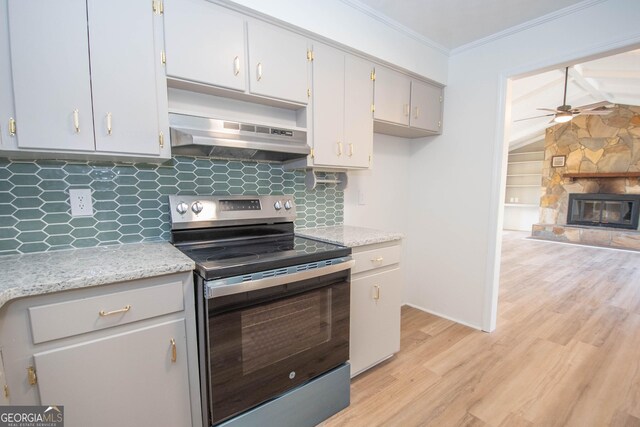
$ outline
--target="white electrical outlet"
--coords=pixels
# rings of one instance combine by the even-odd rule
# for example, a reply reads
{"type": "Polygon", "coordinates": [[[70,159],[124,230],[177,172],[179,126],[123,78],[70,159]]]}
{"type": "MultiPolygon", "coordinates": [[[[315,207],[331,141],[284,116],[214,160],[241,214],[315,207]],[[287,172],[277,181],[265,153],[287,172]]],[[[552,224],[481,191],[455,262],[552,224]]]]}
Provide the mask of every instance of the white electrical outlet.
{"type": "Polygon", "coordinates": [[[70,202],[71,208],[71,217],[84,216],[93,216],[92,195],[92,189],[69,189],[70,202]]]}

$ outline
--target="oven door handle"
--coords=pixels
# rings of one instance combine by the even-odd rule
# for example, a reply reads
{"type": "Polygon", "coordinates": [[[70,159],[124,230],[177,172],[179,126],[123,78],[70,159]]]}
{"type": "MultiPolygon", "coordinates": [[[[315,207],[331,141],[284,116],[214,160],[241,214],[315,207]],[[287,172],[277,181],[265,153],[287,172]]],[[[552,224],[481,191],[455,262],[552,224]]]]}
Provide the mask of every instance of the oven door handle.
{"type": "Polygon", "coordinates": [[[283,275],[244,282],[227,284],[225,279],[217,280],[206,284],[206,295],[207,299],[247,292],[263,289],[309,279],[346,270],[352,268],[356,262],[349,257],[347,261],[337,264],[327,266],[283,275]]]}

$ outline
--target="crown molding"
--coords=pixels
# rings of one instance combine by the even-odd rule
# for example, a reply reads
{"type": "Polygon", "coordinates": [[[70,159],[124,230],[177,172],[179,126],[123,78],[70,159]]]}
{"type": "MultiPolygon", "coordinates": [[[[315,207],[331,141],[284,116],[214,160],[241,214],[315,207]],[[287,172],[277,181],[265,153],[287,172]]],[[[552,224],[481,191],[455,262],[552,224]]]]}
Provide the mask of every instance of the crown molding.
{"type": "Polygon", "coordinates": [[[451,50],[417,32],[403,25],[380,12],[364,4],[357,0],[340,0],[341,2],[366,15],[376,20],[406,36],[413,39],[426,46],[436,50],[449,57],[451,50]]]}
{"type": "Polygon", "coordinates": [[[450,51],[450,56],[452,56],[512,35],[517,33],[546,23],[591,7],[609,0],[586,0],[581,2],[531,20],[485,37],[455,48],[450,51]]]}

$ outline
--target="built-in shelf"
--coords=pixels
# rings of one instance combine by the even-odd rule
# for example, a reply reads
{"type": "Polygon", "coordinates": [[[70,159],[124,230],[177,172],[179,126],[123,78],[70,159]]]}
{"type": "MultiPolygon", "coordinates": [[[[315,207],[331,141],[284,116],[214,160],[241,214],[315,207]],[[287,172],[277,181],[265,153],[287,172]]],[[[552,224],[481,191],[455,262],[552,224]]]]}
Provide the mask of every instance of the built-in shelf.
{"type": "Polygon", "coordinates": [[[602,172],[600,173],[566,173],[562,174],[563,178],[575,179],[594,178],[635,178],[640,177],[640,172],[602,172]]]}
{"type": "Polygon", "coordinates": [[[536,204],[514,203],[505,203],[504,206],[507,207],[511,207],[530,208],[536,208],[540,206],[536,204]]]}
{"type": "Polygon", "coordinates": [[[544,164],[544,152],[542,143],[524,148],[521,152],[512,152],[508,153],[507,178],[505,185],[505,201],[504,206],[503,229],[510,230],[531,231],[531,225],[539,221],[539,203],[541,194],[542,172],[544,164]]]}
{"type": "Polygon", "coordinates": [[[528,160],[526,161],[509,161],[508,164],[525,164],[538,163],[542,164],[542,160],[528,160]]]}

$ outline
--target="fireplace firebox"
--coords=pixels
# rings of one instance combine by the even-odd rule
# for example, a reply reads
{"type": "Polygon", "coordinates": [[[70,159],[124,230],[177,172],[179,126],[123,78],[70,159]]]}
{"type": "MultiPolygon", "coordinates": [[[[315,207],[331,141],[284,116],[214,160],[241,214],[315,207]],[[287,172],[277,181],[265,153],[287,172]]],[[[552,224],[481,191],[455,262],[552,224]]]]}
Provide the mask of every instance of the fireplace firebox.
{"type": "Polygon", "coordinates": [[[567,224],[584,225],[590,226],[620,228],[627,229],[637,229],[638,225],[640,208],[640,195],[623,194],[571,193],[569,197],[567,224]]]}

